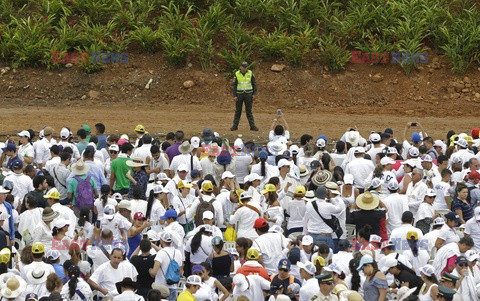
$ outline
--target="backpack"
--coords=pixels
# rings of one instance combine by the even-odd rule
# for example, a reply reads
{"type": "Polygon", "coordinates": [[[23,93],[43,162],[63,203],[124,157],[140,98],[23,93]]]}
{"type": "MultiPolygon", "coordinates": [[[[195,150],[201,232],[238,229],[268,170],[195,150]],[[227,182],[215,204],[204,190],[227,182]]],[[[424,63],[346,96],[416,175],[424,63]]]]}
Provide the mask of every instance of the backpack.
{"type": "Polygon", "coordinates": [[[195,215],[194,220],[196,226],[199,226],[203,224],[203,213],[206,211],[210,211],[214,213],[214,217],[215,219],[215,210],[213,204],[216,198],[212,198],[209,202],[205,201],[201,198],[200,197],[200,202],[198,206],[197,207],[195,215]]]}
{"type": "Polygon", "coordinates": [[[76,189],[75,203],[77,208],[88,207],[89,209],[93,209],[94,203],[94,194],[93,187],[90,182],[91,176],[89,175],[84,179],[80,178],[77,174],[73,177],[78,181],[78,185],[76,189]]]}
{"type": "Polygon", "coordinates": [[[174,248],[173,259],[172,259],[168,253],[164,250],[167,255],[168,256],[170,261],[168,266],[167,269],[166,273],[162,271],[166,280],[167,285],[177,284],[180,280],[180,268],[176,260],[174,260],[175,258],[175,250],[174,248]]]}

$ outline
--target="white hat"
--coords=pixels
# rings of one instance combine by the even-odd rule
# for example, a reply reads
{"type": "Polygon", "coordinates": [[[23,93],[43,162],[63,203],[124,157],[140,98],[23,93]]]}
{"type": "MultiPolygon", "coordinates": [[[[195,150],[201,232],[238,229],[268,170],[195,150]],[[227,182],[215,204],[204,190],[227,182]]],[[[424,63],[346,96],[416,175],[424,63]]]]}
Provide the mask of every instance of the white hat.
{"type": "Polygon", "coordinates": [[[316,142],[316,146],[320,148],[324,148],[326,146],[326,142],[323,138],[319,138],[316,142]]]}
{"type": "Polygon", "coordinates": [[[370,133],[369,140],[373,143],[380,142],[381,138],[379,134],[377,133],[372,133],[371,135],[370,133]]]}
{"type": "Polygon", "coordinates": [[[411,147],[409,150],[409,155],[412,157],[417,157],[419,156],[419,152],[418,148],[414,147],[411,147]]]}
{"type": "Polygon", "coordinates": [[[382,158],[380,162],[380,163],[382,166],[390,164],[395,164],[395,160],[394,160],[389,157],[386,157],[386,156],[382,158]]]}
{"type": "Polygon", "coordinates": [[[152,193],[155,194],[163,193],[164,188],[163,187],[162,185],[155,185],[152,190],[152,193]]]}
{"type": "Polygon", "coordinates": [[[358,131],[354,130],[353,131],[349,131],[345,133],[345,141],[349,143],[354,147],[358,146],[359,141],[360,137],[360,133],[358,131]]]}
{"type": "Polygon", "coordinates": [[[45,137],[43,128],[39,133],[39,137],[40,139],[45,137]]]}
{"type": "Polygon", "coordinates": [[[0,194],[6,194],[10,192],[10,191],[6,189],[2,186],[0,186],[0,194]]]}
{"type": "Polygon", "coordinates": [[[387,155],[396,154],[398,155],[398,152],[396,148],[394,147],[388,147],[387,151],[387,155]]]}
{"type": "Polygon", "coordinates": [[[433,160],[431,156],[427,154],[423,156],[422,161],[423,162],[433,162],[433,160]]]}
{"type": "Polygon", "coordinates": [[[380,243],[382,239],[381,237],[375,234],[374,234],[370,235],[369,243],[370,242],[380,243]]]}
{"type": "Polygon", "coordinates": [[[281,168],[285,166],[291,167],[290,166],[290,164],[288,160],[286,159],[280,159],[278,162],[277,166],[279,167],[277,168],[281,168]]]}
{"type": "Polygon", "coordinates": [[[474,211],[474,215],[477,221],[479,221],[480,219],[480,207],[475,207],[474,211]]]}
{"type": "Polygon", "coordinates": [[[468,146],[468,144],[466,140],[461,138],[454,142],[454,144],[459,146],[463,148],[467,148],[468,146]]]}
{"type": "Polygon", "coordinates": [[[39,267],[34,268],[36,269],[32,269],[27,273],[26,277],[30,284],[42,284],[46,282],[47,278],[50,273],[50,271],[46,269],[39,267]]]}
{"type": "Polygon", "coordinates": [[[282,233],[283,235],[283,230],[280,225],[274,225],[270,227],[268,231],[270,233],[282,233]]]}
{"type": "Polygon", "coordinates": [[[469,262],[471,262],[475,260],[479,260],[479,254],[473,250],[467,250],[469,251],[465,252],[465,256],[469,262]]]}
{"type": "MultiPolygon", "coordinates": [[[[275,300],[276,301],[289,301],[292,299],[288,296],[283,294],[278,294],[275,300]]],[[[293,283],[291,284],[295,284],[297,283],[293,283]]]]}
{"type": "Polygon", "coordinates": [[[287,149],[287,145],[280,140],[276,140],[278,141],[272,141],[267,144],[267,148],[269,153],[275,156],[278,155],[282,155],[287,149]]]}
{"type": "Polygon", "coordinates": [[[115,192],[112,196],[112,198],[113,198],[118,202],[122,201],[123,200],[123,196],[118,192],[116,194],[115,192]]]}
{"type": "Polygon", "coordinates": [[[4,221],[8,219],[9,219],[10,215],[6,212],[0,212],[0,221],[4,221]]]}
{"type": "Polygon", "coordinates": [[[168,232],[168,231],[164,231],[159,234],[160,241],[161,240],[168,243],[168,242],[172,242],[172,237],[171,233],[168,232]]]}
{"type": "Polygon", "coordinates": [[[166,175],[167,174],[162,172],[157,175],[157,180],[161,181],[166,180],[170,180],[170,178],[166,175]]]}
{"type": "Polygon", "coordinates": [[[205,211],[204,210],[202,217],[202,219],[210,219],[210,220],[214,218],[214,215],[212,211],[207,211],[209,210],[205,211]]]}
{"type": "Polygon", "coordinates": [[[69,129],[65,128],[62,128],[60,132],[60,136],[62,139],[66,139],[70,136],[70,132],[69,129]]]}
{"type": "Polygon", "coordinates": [[[385,273],[392,267],[394,267],[398,265],[398,260],[392,257],[386,257],[386,259],[384,263],[383,270],[382,272],[385,273]]]}
{"type": "Polygon", "coordinates": [[[242,200],[252,198],[252,195],[247,191],[245,191],[240,194],[240,199],[242,200]]]}
{"type": "Polygon", "coordinates": [[[381,179],[377,178],[373,178],[372,182],[371,183],[371,187],[373,188],[377,188],[383,184],[383,181],[381,179]]]}
{"type": "Polygon", "coordinates": [[[418,287],[416,287],[409,289],[408,286],[402,286],[402,287],[398,289],[397,294],[398,301],[403,301],[407,299],[417,288],[418,287]]]}
{"type": "Polygon", "coordinates": [[[131,208],[131,204],[129,200],[121,200],[118,205],[118,208],[121,209],[125,209],[130,210],[131,208]]]}
{"type": "Polygon", "coordinates": [[[348,184],[352,185],[354,181],[354,178],[352,174],[345,174],[343,180],[344,184],[348,184]]]}
{"type": "Polygon", "coordinates": [[[234,142],[234,149],[238,150],[242,150],[244,148],[244,144],[242,139],[241,138],[237,138],[234,142]]]}
{"type": "Polygon", "coordinates": [[[146,233],[149,240],[155,242],[159,240],[158,233],[154,230],[150,229],[152,230],[147,231],[147,233],[146,233]]]}
{"type": "Polygon", "coordinates": [[[365,151],[364,147],[355,147],[354,150],[354,154],[358,154],[365,153],[365,151]]]}
{"type": "Polygon", "coordinates": [[[343,274],[341,269],[336,263],[333,263],[329,265],[324,268],[325,270],[325,271],[329,272],[333,272],[339,275],[343,274]]]}
{"type": "Polygon", "coordinates": [[[230,171],[227,171],[223,172],[222,176],[222,180],[226,178],[234,178],[234,176],[230,171]]]}
{"type": "Polygon", "coordinates": [[[393,179],[389,181],[387,186],[388,190],[390,190],[395,191],[399,189],[399,185],[397,180],[395,179],[393,179]]]}
{"type": "Polygon", "coordinates": [[[20,277],[10,273],[11,272],[0,275],[4,277],[2,277],[0,293],[4,298],[10,299],[14,299],[20,296],[26,289],[27,284],[25,280],[20,277]]]}
{"type": "Polygon", "coordinates": [[[312,236],[308,235],[304,235],[306,236],[303,236],[302,241],[301,240],[302,245],[308,246],[312,244],[313,244],[314,241],[312,236]]]}
{"type": "MultiPolygon", "coordinates": [[[[445,220],[441,217],[437,217],[433,222],[433,226],[442,225],[446,224],[445,223],[445,220]]],[[[480,208],[480,207],[476,207],[479,208],[480,208]]]]}
{"type": "Polygon", "coordinates": [[[237,250],[235,249],[237,248],[228,248],[227,251],[228,252],[233,255],[239,256],[239,254],[237,250]]]}
{"type": "Polygon", "coordinates": [[[300,261],[296,263],[298,264],[296,265],[300,268],[298,269],[303,269],[309,274],[313,276],[314,276],[316,272],[316,268],[313,264],[313,263],[309,261],[305,261],[305,263],[303,263],[300,261]]]}
{"type": "Polygon", "coordinates": [[[261,180],[264,178],[262,177],[256,173],[251,173],[249,176],[249,181],[252,182],[256,180],[261,180]]]}
{"type": "Polygon", "coordinates": [[[241,274],[236,274],[233,278],[233,282],[235,286],[239,291],[244,292],[248,287],[248,283],[246,279],[245,275],[241,274]]]}
{"type": "MultiPolygon", "coordinates": [[[[107,219],[113,219],[115,212],[115,207],[113,205],[109,204],[107,204],[104,208],[104,217],[107,219]]],[[[131,203],[128,201],[127,201],[127,202],[131,203]]]]}
{"type": "Polygon", "coordinates": [[[179,165],[177,169],[177,173],[179,171],[188,171],[188,168],[186,164],[183,163],[179,165]]]}
{"type": "Polygon", "coordinates": [[[190,143],[194,148],[198,148],[200,145],[200,138],[196,136],[195,136],[190,139],[190,143]]]}
{"type": "Polygon", "coordinates": [[[109,146],[109,150],[112,151],[120,152],[118,151],[120,150],[118,145],[117,144],[113,144],[109,146]]]}
{"type": "Polygon", "coordinates": [[[431,189],[428,189],[425,195],[425,196],[434,197],[436,196],[436,194],[435,190],[431,189]]]}
{"type": "Polygon", "coordinates": [[[402,162],[401,161],[401,165],[408,165],[413,168],[416,167],[417,163],[416,165],[416,161],[409,159],[406,160],[402,162]]]}
{"type": "Polygon", "coordinates": [[[187,278],[186,283],[192,285],[196,285],[201,286],[202,284],[202,280],[200,276],[196,275],[191,275],[187,278]]]}
{"type": "Polygon", "coordinates": [[[29,132],[25,130],[22,131],[17,134],[17,136],[31,138],[30,136],[30,132],[29,132]]]}
{"type": "Polygon", "coordinates": [[[299,147],[296,145],[291,145],[289,149],[292,154],[298,154],[299,150],[299,147]]]}
{"type": "Polygon", "coordinates": [[[420,272],[429,277],[431,277],[435,272],[435,270],[433,266],[429,264],[427,264],[420,268],[420,272]]]}
{"type": "Polygon", "coordinates": [[[50,258],[55,261],[56,260],[60,257],[60,252],[57,250],[52,249],[48,250],[45,256],[47,259],[50,258]]]}
{"type": "Polygon", "coordinates": [[[66,220],[62,218],[56,218],[54,222],[54,226],[58,229],[62,228],[69,224],[70,223],[66,220]]]}

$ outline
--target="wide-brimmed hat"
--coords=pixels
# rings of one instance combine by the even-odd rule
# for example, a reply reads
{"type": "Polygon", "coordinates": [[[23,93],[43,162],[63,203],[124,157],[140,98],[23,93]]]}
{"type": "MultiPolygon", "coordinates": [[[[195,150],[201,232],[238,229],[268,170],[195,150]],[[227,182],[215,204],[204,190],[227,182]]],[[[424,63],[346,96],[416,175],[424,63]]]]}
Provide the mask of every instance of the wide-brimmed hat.
{"type": "Polygon", "coordinates": [[[276,140],[278,141],[273,141],[268,143],[267,146],[269,153],[276,156],[277,155],[283,154],[287,149],[288,148],[286,144],[281,142],[282,141],[276,140]]]}
{"type": "Polygon", "coordinates": [[[42,268],[36,268],[29,271],[26,276],[29,283],[34,284],[42,284],[46,282],[47,278],[50,273],[51,272],[47,270],[42,268]]]}
{"type": "Polygon", "coordinates": [[[316,187],[324,185],[332,179],[332,175],[330,171],[326,170],[319,170],[312,179],[312,182],[316,187]]]}
{"type": "Polygon", "coordinates": [[[416,287],[409,289],[408,287],[404,286],[399,289],[398,289],[397,293],[397,297],[399,301],[402,301],[407,299],[417,288],[418,287],[416,287]]]}
{"type": "Polygon", "coordinates": [[[345,133],[345,138],[346,142],[350,143],[353,147],[356,147],[358,144],[360,138],[360,134],[358,131],[354,130],[355,131],[349,131],[345,133]]]}
{"type": "Polygon", "coordinates": [[[144,163],[142,158],[140,157],[134,157],[136,158],[132,158],[132,160],[130,160],[126,161],[126,165],[132,167],[140,167],[148,165],[144,163]]]}
{"type": "Polygon", "coordinates": [[[83,175],[87,173],[89,171],[90,167],[87,163],[86,165],[85,162],[81,159],[72,165],[71,169],[72,173],[76,174],[77,175],[83,175]]]}
{"type": "Polygon", "coordinates": [[[10,273],[6,273],[1,276],[5,275],[6,276],[2,277],[2,282],[0,290],[0,294],[5,298],[10,299],[14,299],[20,296],[26,289],[27,284],[26,281],[21,278],[20,277],[10,273]]]}
{"type": "Polygon", "coordinates": [[[134,289],[134,290],[138,288],[138,287],[137,283],[132,280],[131,278],[127,277],[120,282],[117,282],[115,285],[117,289],[118,292],[121,293],[121,287],[129,287],[134,289]]]}
{"type": "Polygon", "coordinates": [[[42,220],[45,221],[51,221],[58,217],[59,216],[59,212],[53,210],[49,207],[48,207],[44,209],[42,215],[42,220]]]}
{"type": "Polygon", "coordinates": [[[179,152],[183,154],[187,154],[193,151],[194,147],[195,146],[191,145],[189,141],[184,141],[178,148],[179,152]]]}
{"type": "Polygon", "coordinates": [[[368,191],[364,193],[359,195],[356,199],[356,204],[360,209],[367,210],[372,210],[378,206],[380,201],[377,195],[373,194],[372,193],[368,191]]]}

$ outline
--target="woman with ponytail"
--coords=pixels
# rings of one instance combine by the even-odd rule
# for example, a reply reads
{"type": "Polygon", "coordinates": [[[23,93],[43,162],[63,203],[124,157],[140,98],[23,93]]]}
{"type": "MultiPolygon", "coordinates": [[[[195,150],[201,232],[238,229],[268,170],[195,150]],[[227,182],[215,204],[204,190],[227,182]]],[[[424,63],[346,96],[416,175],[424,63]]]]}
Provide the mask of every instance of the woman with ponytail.
{"type": "Polygon", "coordinates": [[[74,265],[79,267],[80,269],[80,276],[85,280],[89,278],[91,274],[91,266],[89,262],[87,261],[83,261],[81,258],[81,253],[79,245],[76,243],[72,243],[70,246],[68,254],[70,255],[70,258],[74,265]]]}
{"type": "MultiPolygon", "coordinates": [[[[348,286],[351,290],[359,292],[359,294],[363,295],[363,284],[365,280],[365,276],[361,276],[358,270],[357,269],[359,265],[359,258],[355,258],[349,261],[349,270],[351,273],[345,279],[346,284],[347,282],[347,288],[348,286]]],[[[360,255],[361,257],[361,253],[357,253],[360,255]]]]}
{"type": "Polygon", "coordinates": [[[65,234],[68,232],[69,225],[66,219],[58,218],[53,222],[54,226],[52,230],[52,250],[58,250],[60,254],[60,264],[62,264],[71,257],[68,254],[69,247],[71,243],[72,239],[65,234]]]}
{"type": "Polygon", "coordinates": [[[415,269],[417,276],[421,276],[420,269],[417,267],[422,267],[428,264],[430,257],[428,250],[428,241],[421,240],[420,242],[418,239],[418,233],[415,231],[409,231],[406,236],[407,241],[410,248],[410,250],[406,250],[403,254],[408,260],[415,269]],[[424,244],[420,243],[424,242],[424,244]]]}
{"type": "Polygon", "coordinates": [[[278,176],[279,172],[278,168],[267,163],[268,155],[267,151],[264,150],[260,151],[260,152],[258,156],[260,160],[260,162],[252,166],[251,171],[251,173],[255,173],[261,176],[262,180],[261,187],[265,184],[267,180],[274,176],[278,176]]]}
{"type": "Polygon", "coordinates": [[[161,232],[163,229],[162,220],[159,218],[164,215],[166,211],[165,206],[169,204],[165,196],[168,194],[168,190],[164,190],[164,188],[160,185],[156,185],[150,192],[149,196],[147,200],[147,207],[145,217],[153,222],[151,228],[157,232],[161,232]]]}
{"type": "Polygon", "coordinates": [[[97,220],[101,220],[103,218],[105,206],[109,204],[116,206],[118,203],[114,198],[110,197],[110,195],[111,189],[109,185],[105,184],[101,186],[101,192],[99,198],[94,202],[94,206],[93,210],[96,216],[97,216],[97,220]]]}
{"type": "Polygon", "coordinates": [[[61,293],[63,300],[72,301],[82,301],[86,300],[88,301],[93,300],[93,293],[90,287],[80,276],[80,268],[77,266],[71,266],[68,270],[68,276],[70,279],[63,287],[61,293]]]}

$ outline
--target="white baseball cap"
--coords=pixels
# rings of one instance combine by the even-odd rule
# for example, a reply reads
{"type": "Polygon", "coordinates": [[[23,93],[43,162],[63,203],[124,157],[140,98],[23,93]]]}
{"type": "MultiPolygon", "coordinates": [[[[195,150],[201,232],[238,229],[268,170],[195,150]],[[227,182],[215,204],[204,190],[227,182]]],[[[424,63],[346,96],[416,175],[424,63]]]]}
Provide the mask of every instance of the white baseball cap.
{"type": "Polygon", "coordinates": [[[351,174],[345,174],[343,180],[344,184],[348,184],[352,185],[354,181],[354,176],[351,174]]]}
{"type": "Polygon", "coordinates": [[[389,157],[383,157],[380,162],[380,163],[382,166],[390,164],[395,164],[395,160],[394,160],[389,157]]]}
{"type": "Polygon", "coordinates": [[[358,154],[365,153],[365,148],[363,147],[355,147],[354,150],[354,154],[358,154]]]}
{"type": "Polygon", "coordinates": [[[198,148],[200,145],[200,138],[196,136],[195,136],[190,139],[190,143],[194,148],[198,148]]]}
{"type": "Polygon", "coordinates": [[[433,162],[433,160],[431,156],[427,154],[423,156],[422,161],[423,162],[433,162]]]}
{"type": "MultiPolygon", "coordinates": [[[[104,217],[107,219],[112,219],[114,217],[115,211],[115,207],[113,205],[109,204],[104,207],[104,217]]],[[[130,205],[130,203],[128,200],[127,203],[128,201],[130,205]]]]}
{"type": "Polygon", "coordinates": [[[191,275],[187,278],[186,283],[192,285],[196,285],[201,286],[202,284],[202,280],[200,276],[196,275],[191,275]]]}
{"type": "Polygon", "coordinates": [[[426,196],[433,197],[435,197],[436,196],[436,192],[432,189],[428,189],[426,193],[426,196]]]}
{"type": "Polygon", "coordinates": [[[248,283],[246,279],[245,275],[241,274],[236,274],[233,278],[233,282],[235,286],[239,291],[244,292],[248,287],[248,283]]]}
{"type": "Polygon", "coordinates": [[[167,173],[162,173],[164,172],[160,173],[157,176],[157,180],[161,181],[166,180],[170,180],[170,178],[165,174],[167,173]]]}
{"type": "Polygon", "coordinates": [[[377,133],[372,133],[371,135],[370,133],[369,140],[373,143],[380,142],[381,138],[379,134],[377,133]]]}
{"type": "Polygon", "coordinates": [[[320,148],[324,148],[326,146],[326,142],[323,138],[319,138],[316,142],[316,146],[320,148]]]}
{"type": "Polygon", "coordinates": [[[227,171],[223,172],[222,176],[222,180],[226,178],[234,178],[234,176],[230,171],[227,171]]]}
{"type": "Polygon", "coordinates": [[[66,128],[62,128],[60,132],[60,137],[63,139],[65,139],[69,137],[70,135],[70,131],[66,128]]]}
{"type": "Polygon", "coordinates": [[[212,211],[204,211],[202,217],[202,219],[210,219],[210,220],[214,218],[214,215],[212,211]]]}
{"type": "Polygon", "coordinates": [[[433,266],[429,264],[427,264],[420,268],[420,272],[427,276],[427,277],[431,277],[435,272],[435,270],[433,266]]]}
{"type": "Polygon", "coordinates": [[[234,142],[234,148],[237,150],[242,150],[244,148],[244,144],[242,139],[241,138],[237,138],[234,142]]]}
{"type": "Polygon", "coordinates": [[[277,168],[281,168],[285,166],[291,167],[290,166],[290,165],[289,161],[285,159],[281,159],[280,161],[279,159],[277,166],[279,167],[277,168]]]}
{"type": "Polygon", "coordinates": [[[119,152],[119,146],[117,144],[113,144],[109,146],[109,150],[119,152]]]}
{"type": "Polygon", "coordinates": [[[418,148],[414,147],[411,147],[409,150],[409,155],[412,157],[417,157],[419,156],[419,152],[418,148]]]}
{"type": "Polygon", "coordinates": [[[179,165],[177,169],[177,171],[188,171],[188,169],[187,165],[182,163],[182,164],[179,165]]]}
{"type": "Polygon", "coordinates": [[[309,261],[305,261],[305,263],[303,263],[301,261],[297,262],[298,269],[303,269],[309,274],[313,276],[314,276],[316,272],[316,268],[313,264],[313,263],[309,261]]]}
{"type": "Polygon", "coordinates": [[[20,132],[17,134],[17,136],[31,138],[30,135],[30,133],[28,131],[24,130],[20,132]]]}
{"type": "Polygon", "coordinates": [[[313,237],[309,235],[305,235],[304,237],[303,235],[302,242],[301,240],[302,245],[308,246],[312,244],[313,244],[314,240],[313,242],[313,237]]]}
{"type": "Polygon", "coordinates": [[[392,257],[387,257],[384,263],[384,267],[382,272],[385,273],[392,267],[394,267],[398,265],[398,260],[392,257]]]}
{"type": "Polygon", "coordinates": [[[454,142],[454,144],[459,146],[463,148],[467,148],[468,146],[468,144],[466,140],[462,138],[454,142]]]}
{"type": "Polygon", "coordinates": [[[399,185],[396,179],[393,179],[389,181],[387,187],[390,190],[395,191],[399,189],[399,185]]]}
{"type": "MultiPolygon", "coordinates": [[[[437,217],[433,222],[433,226],[442,225],[446,224],[445,223],[445,220],[441,217],[437,217]]],[[[480,207],[476,207],[479,208],[480,211],[480,207]]]]}
{"type": "Polygon", "coordinates": [[[54,223],[54,226],[58,228],[57,229],[63,228],[64,226],[68,225],[68,221],[62,218],[57,218],[54,223]]]}

